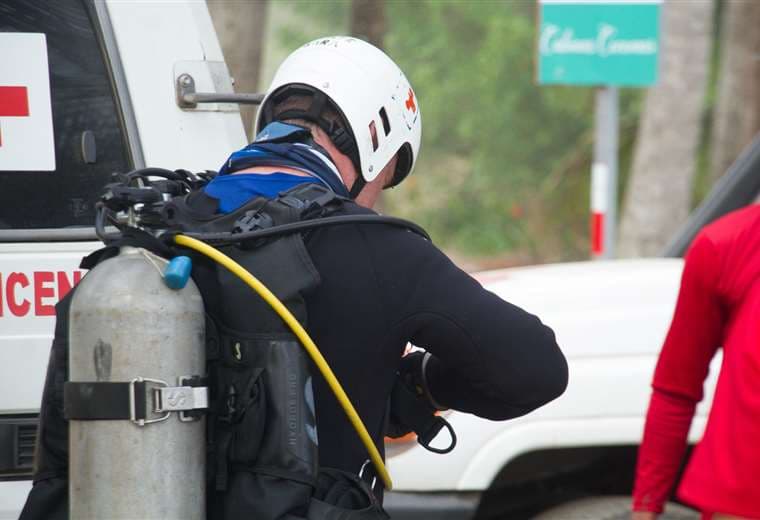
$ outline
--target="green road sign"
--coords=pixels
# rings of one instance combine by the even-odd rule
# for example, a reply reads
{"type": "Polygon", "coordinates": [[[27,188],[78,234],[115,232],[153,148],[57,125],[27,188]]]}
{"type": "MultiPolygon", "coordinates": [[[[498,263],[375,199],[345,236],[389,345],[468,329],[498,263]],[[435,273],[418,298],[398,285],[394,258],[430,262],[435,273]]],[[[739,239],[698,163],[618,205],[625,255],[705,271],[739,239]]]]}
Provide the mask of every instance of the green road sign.
{"type": "Polygon", "coordinates": [[[538,43],[538,83],[543,84],[566,84],[647,86],[656,82],[659,41],[660,0],[540,0],[540,19],[538,43]]]}

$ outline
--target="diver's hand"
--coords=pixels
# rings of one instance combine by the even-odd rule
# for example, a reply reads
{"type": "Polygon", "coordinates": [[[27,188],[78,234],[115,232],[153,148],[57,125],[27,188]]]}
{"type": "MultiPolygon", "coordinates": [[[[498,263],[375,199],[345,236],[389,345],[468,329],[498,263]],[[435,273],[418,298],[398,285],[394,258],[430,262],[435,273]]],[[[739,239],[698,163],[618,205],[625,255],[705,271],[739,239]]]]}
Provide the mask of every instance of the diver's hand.
{"type": "Polygon", "coordinates": [[[656,520],[659,515],[656,513],[648,511],[634,511],[632,513],[631,520],[656,520]]]}
{"type": "Polygon", "coordinates": [[[406,354],[401,359],[397,376],[400,381],[416,394],[421,397],[424,396],[423,379],[424,381],[423,368],[423,362],[425,354],[422,350],[406,354]]]}
{"type": "MultiPolygon", "coordinates": [[[[410,391],[417,395],[422,399],[425,399],[422,389],[418,386],[417,382],[422,380],[422,362],[424,354],[421,352],[416,352],[405,355],[401,360],[395,385],[403,385],[410,391]]],[[[393,438],[400,438],[412,432],[412,428],[408,425],[404,424],[396,415],[396,408],[393,397],[396,390],[394,386],[394,394],[392,394],[390,405],[390,412],[386,429],[386,436],[393,438]]]]}

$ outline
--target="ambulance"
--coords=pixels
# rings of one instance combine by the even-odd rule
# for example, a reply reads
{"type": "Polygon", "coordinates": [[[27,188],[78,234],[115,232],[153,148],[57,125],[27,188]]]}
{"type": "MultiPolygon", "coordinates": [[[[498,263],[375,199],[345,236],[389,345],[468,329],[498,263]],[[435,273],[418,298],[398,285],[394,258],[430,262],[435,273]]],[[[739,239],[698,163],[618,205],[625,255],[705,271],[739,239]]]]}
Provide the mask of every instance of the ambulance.
{"type": "Polygon", "coordinates": [[[35,0],[26,2],[0,1],[0,518],[17,518],[31,485],[37,419],[55,319],[53,306],[81,279],[80,258],[101,246],[94,233],[94,205],[112,174],[150,165],[172,169],[216,170],[230,152],[247,144],[238,104],[213,101],[228,99],[234,90],[205,2],[185,1],[35,0]],[[205,93],[213,102],[196,103],[205,93]]]}
{"type": "MultiPolygon", "coordinates": [[[[11,2],[0,0],[0,519],[17,518],[31,485],[38,413],[54,325],[54,306],[85,274],[78,266],[82,257],[100,246],[93,229],[95,203],[112,174],[146,166],[197,171],[217,169],[229,152],[247,143],[238,104],[255,102],[259,96],[236,94],[206,5],[199,1],[70,0],[11,2]]],[[[395,490],[386,494],[386,504],[394,519],[528,518],[539,511],[576,498],[620,495],[629,492],[633,460],[642,429],[652,367],[672,313],[682,265],[679,257],[696,230],[714,217],[753,200],[760,189],[760,140],[740,159],[723,187],[712,195],[713,206],[698,211],[667,252],[674,258],[565,264],[475,274],[489,289],[537,314],[554,327],[571,367],[570,386],[563,398],[526,417],[510,422],[491,422],[455,412],[446,416],[458,432],[459,445],[446,457],[427,453],[411,439],[386,446],[395,490]]],[[[698,438],[708,403],[701,405],[691,440],[698,438]]]]}

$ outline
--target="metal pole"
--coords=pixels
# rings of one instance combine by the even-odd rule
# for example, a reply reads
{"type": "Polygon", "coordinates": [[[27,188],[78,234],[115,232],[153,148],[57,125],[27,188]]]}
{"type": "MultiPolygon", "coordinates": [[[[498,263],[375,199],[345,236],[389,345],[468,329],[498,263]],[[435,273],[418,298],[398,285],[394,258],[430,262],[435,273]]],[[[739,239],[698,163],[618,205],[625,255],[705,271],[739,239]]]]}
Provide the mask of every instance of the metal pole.
{"type": "Polygon", "coordinates": [[[609,259],[614,257],[617,217],[617,186],[618,168],[617,161],[618,139],[618,89],[614,87],[602,87],[597,89],[595,101],[595,131],[594,154],[592,168],[591,191],[591,251],[593,259],[609,259]]]}

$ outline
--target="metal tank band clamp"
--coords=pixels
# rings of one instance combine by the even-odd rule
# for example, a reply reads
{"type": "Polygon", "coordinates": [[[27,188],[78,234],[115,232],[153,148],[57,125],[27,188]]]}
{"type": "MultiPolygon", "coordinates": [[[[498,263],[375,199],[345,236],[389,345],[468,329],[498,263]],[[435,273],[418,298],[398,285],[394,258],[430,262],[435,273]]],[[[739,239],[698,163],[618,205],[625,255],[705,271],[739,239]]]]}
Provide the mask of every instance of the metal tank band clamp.
{"type": "Polygon", "coordinates": [[[137,377],[128,382],[65,382],[64,387],[64,417],[68,420],[129,420],[139,426],[165,421],[170,417],[171,413],[176,412],[181,422],[197,421],[209,406],[208,388],[205,384],[205,378],[198,376],[183,376],[178,378],[178,386],[171,386],[165,381],[157,379],[137,377]],[[160,417],[150,418],[151,413],[160,417]]]}
{"type": "Polygon", "coordinates": [[[154,412],[170,414],[177,411],[179,420],[185,422],[191,422],[200,419],[203,411],[209,409],[209,392],[207,386],[200,386],[205,384],[204,378],[197,376],[182,376],[177,379],[180,386],[175,387],[163,386],[154,388],[154,412]]]}

